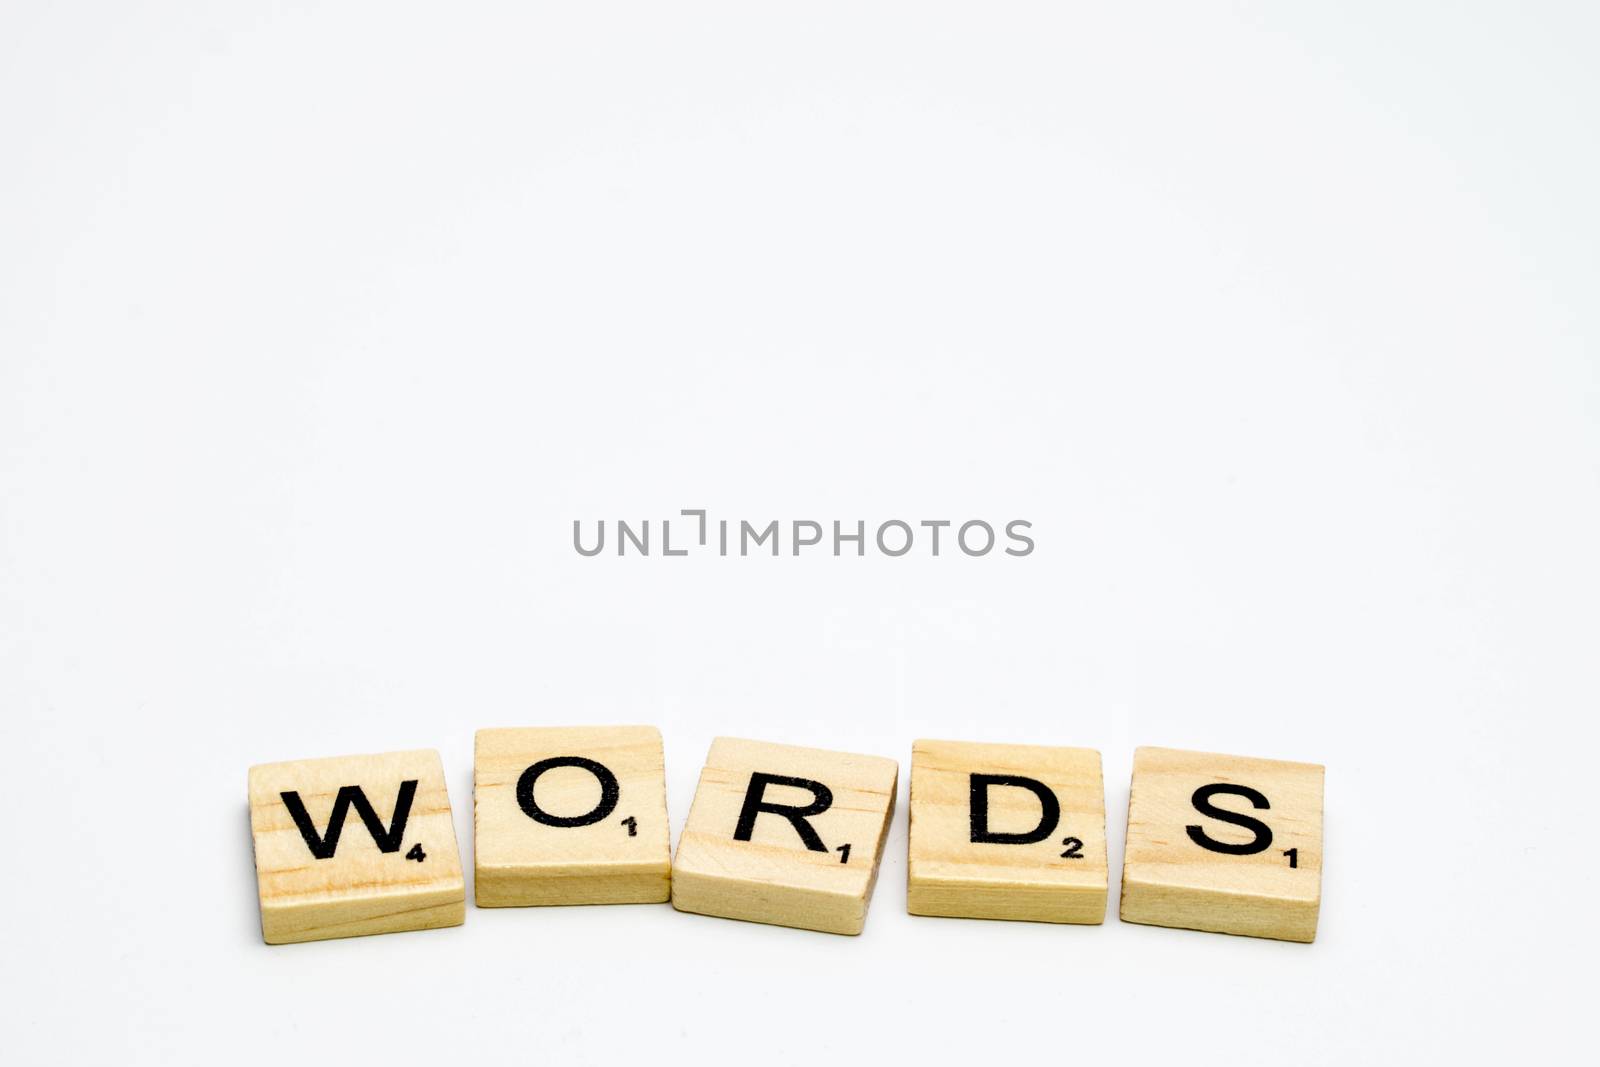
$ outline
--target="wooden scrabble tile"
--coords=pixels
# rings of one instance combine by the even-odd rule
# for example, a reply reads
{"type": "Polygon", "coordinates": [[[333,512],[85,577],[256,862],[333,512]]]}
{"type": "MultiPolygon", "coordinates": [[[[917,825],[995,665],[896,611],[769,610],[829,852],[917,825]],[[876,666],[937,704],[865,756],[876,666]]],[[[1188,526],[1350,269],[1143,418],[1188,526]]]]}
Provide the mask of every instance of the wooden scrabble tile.
{"type": "Polygon", "coordinates": [[[476,734],[475,783],[475,896],[479,907],[664,902],[669,898],[671,866],[662,737],[654,726],[484,729],[476,734]]]}
{"type": "Polygon", "coordinates": [[[464,883],[441,760],[436,751],[425,750],[258,765],[249,770],[249,795],[263,938],[274,944],[459,925],[465,916],[464,883]]]}
{"type": "Polygon", "coordinates": [[[861,933],[895,801],[898,765],[891,759],[718,737],[711,746],[673,865],[672,903],[682,911],[844,934],[861,933]]]}
{"type": "Polygon", "coordinates": [[[910,820],[907,906],[911,914],[1094,924],[1104,921],[1108,886],[1104,794],[1100,754],[1090,749],[921,740],[914,743],[910,787],[910,820]]]}
{"type": "Polygon", "coordinates": [[[1122,921],[1307,942],[1315,939],[1320,901],[1324,767],[1318,765],[1145,747],[1135,752],[1121,903],[1122,921]]]}

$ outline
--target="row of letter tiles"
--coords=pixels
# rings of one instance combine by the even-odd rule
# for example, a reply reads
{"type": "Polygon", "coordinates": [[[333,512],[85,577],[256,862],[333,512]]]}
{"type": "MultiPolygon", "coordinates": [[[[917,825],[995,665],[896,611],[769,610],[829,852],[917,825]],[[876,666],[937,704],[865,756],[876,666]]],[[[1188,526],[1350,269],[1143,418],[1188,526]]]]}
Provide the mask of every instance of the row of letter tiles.
{"type": "MultiPolygon", "coordinates": [[[[725,738],[712,743],[675,856],[670,849],[662,736],[653,726],[483,729],[476,736],[474,788],[475,894],[478,907],[670,902],[681,911],[844,934],[862,932],[895,803],[899,766],[887,758],[725,738]]],[[[458,925],[465,920],[464,882],[440,757],[431,750],[261,765],[250,769],[249,791],[263,937],[273,944],[458,925]]],[[[1308,942],[1315,937],[1320,902],[1323,768],[1318,765],[1142,747],[1135,752],[1121,895],[1122,921],[1308,942]]],[[[1094,924],[1104,921],[1108,892],[1105,798],[1100,753],[1090,749],[923,740],[915,743],[911,763],[907,909],[917,915],[1094,924]]]]}

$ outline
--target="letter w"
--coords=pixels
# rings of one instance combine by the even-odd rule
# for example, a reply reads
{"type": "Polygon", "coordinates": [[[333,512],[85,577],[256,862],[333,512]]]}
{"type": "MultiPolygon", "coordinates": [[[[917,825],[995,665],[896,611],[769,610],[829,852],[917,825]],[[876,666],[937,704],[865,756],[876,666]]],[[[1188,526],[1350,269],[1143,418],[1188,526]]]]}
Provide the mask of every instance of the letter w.
{"type": "Polygon", "coordinates": [[[330,815],[325,836],[319,835],[297,791],[281,791],[280,795],[312,855],[320,860],[334,857],[349,808],[353,805],[381,853],[399,852],[418,781],[405,779],[400,786],[390,827],[385,828],[360,786],[348,785],[339,789],[330,815]]]}

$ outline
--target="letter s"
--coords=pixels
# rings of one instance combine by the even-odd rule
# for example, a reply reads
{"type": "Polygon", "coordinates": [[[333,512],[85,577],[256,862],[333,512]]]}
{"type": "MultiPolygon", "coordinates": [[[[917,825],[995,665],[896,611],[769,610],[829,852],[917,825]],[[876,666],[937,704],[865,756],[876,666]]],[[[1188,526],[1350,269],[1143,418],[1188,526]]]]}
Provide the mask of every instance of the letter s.
{"type": "Polygon", "coordinates": [[[1271,846],[1273,835],[1270,827],[1255,818],[1216,807],[1211,802],[1212,797],[1218,795],[1235,795],[1247,799],[1255,808],[1265,810],[1271,808],[1267,798],[1258,791],[1246,786],[1216,783],[1197,788],[1192,797],[1192,805],[1202,815],[1252,831],[1255,836],[1253,841],[1242,844],[1234,844],[1217,841],[1207,835],[1200,825],[1188,825],[1186,830],[1191,840],[1201,847],[1214,852],[1232,855],[1251,855],[1262,852],[1271,846]]]}
{"type": "Polygon", "coordinates": [[[1035,546],[1033,539],[1027,535],[1018,533],[1017,528],[1031,529],[1031,522],[1024,520],[1013,520],[1006,525],[1006,535],[1012,540],[1026,546],[1020,550],[1009,547],[1005,550],[1007,555],[1018,556],[1025,556],[1031,554],[1035,546]]]}

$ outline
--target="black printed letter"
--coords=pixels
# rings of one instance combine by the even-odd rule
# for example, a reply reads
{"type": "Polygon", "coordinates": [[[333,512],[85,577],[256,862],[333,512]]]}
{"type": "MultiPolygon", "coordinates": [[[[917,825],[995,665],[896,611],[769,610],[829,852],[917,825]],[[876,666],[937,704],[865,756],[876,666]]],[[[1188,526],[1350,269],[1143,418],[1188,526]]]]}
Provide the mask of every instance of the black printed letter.
{"type": "Polygon", "coordinates": [[[1044,840],[1054,832],[1060,817],[1060,806],[1057,798],[1047,786],[1037,780],[1023,776],[980,774],[975,773],[970,776],[970,822],[971,840],[975,843],[1030,844],[1044,840]],[[990,831],[988,826],[989,800],[988,791],[991,786],[1003,786],[1027,789],[1036,795],[1041,805],[1041,818],[1033,830],[1020,833],[990,831]]]}
{"type": "Polygon", "coordinates": [[[751,839],[757,815],[764,812],[782,816],[790,822],[809,851],[828,852],[818,835],[806,820],[829,809],[833,801],[831,790],[822,783],[806,779],[754,772],[751,776],[733,840],[747,841],[751,839]],[[764,793],[768,784],[793,787],[808,790],[813,794],[814,800],[806,806],[776,804],[764,801],[764,793]]]}
{"type": "Polygon", "coordinates": [[[338,790],[330,816],[325,836],[319,836],[297,791],[283,791],[280,796],[313,856],[319,860],[332,858],[335,854],[349,808],[353,805],[381,853],[399,852],[418,780],[405,780],[400,784],[390,828],[385,828],[360,786],[346,785],[338,790]]]}
{"type": "Polygon", "coordinates": [[[617,805],[620,794],[619,783],[614,775],[606,766],[584,757],[564,756],[542,760],[526,768],[518,780],[516,794],[519,806],[528,817],[542,824],[555,827],[576,827],[594,824],[608,817],[617,805]],[[544,772],[559,767],[575,767],[591,772],[601,785],[601,797],[597,805],[587,813],[571,817],[553,815],[540,808],[535,799],[534,791],[537,780],[544,772]]]}
{"type": "Polygon", "coordinates": [[[1264,795],[1249,787],[1230,784],[1211,784],[1197,788],[1192,797],[1192,805],[1202,815],[1250,830],[1255,834],[1254,840],[1243,844],[1223,843],[1209,837],[1199,825],[1186,826],[1187,834],[1197,845],[1214,852],[1233,855],[1252,855],[1270,848],[1273,838],[1271,828],[1255,818],[1216,807],[1211,802],[1212,797],[1218,795],[1235,795],[1245,798],[1257,809],[1270,809],[1270,804],[1264,795]]]}

